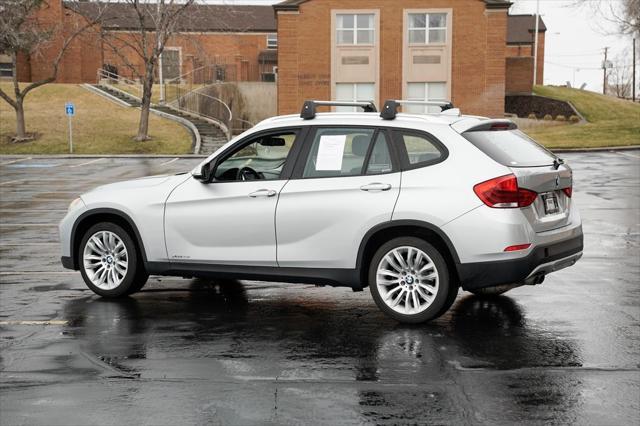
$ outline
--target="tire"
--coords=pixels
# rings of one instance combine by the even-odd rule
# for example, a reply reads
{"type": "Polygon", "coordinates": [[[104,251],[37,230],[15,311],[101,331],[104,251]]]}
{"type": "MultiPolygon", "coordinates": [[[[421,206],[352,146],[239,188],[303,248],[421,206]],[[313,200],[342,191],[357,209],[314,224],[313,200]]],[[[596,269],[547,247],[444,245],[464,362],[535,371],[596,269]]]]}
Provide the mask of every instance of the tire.
{"type": "Polygon", "coordinates": [[[398,321],[405,323],[421,323],[437,318],[446,312],[453,302],[457,294],[458,286],[450,283],[450,275],[445,261],[441,254],[432,245],[421,239],[413,237],[399,237],[384,243],[375,253],[369,266],[368,276],[370,290],[373,298],[378,307],[385,313],[398,321]],[[403,258],[404,265],[394,256],[394,251],[403,258]],[[378,273],[379,269],[387,273],[378,273]],[[418,253],[421,253],[417,264],[418,253]],[[414,259],[410,263],[407,259],[414,259]],[[424,271],[419,274],[420,269],[424,271]]]}
{"type": "Polygon", "coordinates": [[[78,263],[83,278],[86,284],[94,293],[107,298],[115,298],[129,295],[141,289],[146,282],[148,277],[135,243],[129,233],[117,224],[106,222],[102,222],[91,226],[84,235],[81,241],[78,253],[78,263]]]}

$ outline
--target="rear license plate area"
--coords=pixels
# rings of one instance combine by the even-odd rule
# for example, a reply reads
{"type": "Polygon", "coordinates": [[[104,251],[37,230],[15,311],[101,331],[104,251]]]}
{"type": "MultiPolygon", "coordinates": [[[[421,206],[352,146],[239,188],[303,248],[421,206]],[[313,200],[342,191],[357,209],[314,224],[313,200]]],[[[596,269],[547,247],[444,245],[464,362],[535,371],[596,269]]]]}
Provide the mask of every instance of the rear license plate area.
{"type": "Polygon", "coordinates": [[[546,215],[556,214],[560,211],[558,200],[556,195],[554,192],[540,194],[543,202],[544,210],[546,215]]]}

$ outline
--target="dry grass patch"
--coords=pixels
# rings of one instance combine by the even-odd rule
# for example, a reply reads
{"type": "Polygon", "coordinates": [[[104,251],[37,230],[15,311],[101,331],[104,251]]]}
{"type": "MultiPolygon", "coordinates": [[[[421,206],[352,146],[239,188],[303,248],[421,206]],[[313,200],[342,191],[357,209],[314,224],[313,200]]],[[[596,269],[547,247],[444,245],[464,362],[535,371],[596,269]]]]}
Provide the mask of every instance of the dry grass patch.
{"type": "MultiPolygon", "coordinates": [[[[137,132],[140,109],[122,107],[77,85],[67,84],[50,84],[36,89],[27,96],[25,106],[27,132],[39,134],[37,140],[20,143],[11,143],[10,139],[15,133],[15,112],[6,102],[0,100],[0,154],[64,154],[69,152],[68,139],[68,126],[64,108],[65,102],[72,101],[76,106],[76,114],[73,118],[73,132],[74,154],[184,154],[191,153],[191,135],[184,127],[177,123],[151,114],[149,128],[151,140],[143,142],[135,142],[133,138],[137,132]]],[[[10,83],[0,83],[5,91],[12,89],[10,83]]]]}

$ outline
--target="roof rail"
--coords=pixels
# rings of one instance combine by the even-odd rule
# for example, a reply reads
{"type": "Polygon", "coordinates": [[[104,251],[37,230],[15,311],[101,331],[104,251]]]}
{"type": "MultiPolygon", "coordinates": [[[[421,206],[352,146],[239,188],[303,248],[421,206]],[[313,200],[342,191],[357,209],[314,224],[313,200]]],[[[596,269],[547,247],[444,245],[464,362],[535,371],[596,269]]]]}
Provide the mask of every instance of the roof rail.
{"type": "Polygon", "coordinates": [[[377,109],[373,101],[358,102],[336,101],[327,101],[309,100],[304,102],[300,115],[300,117],[306,120],[315,118],[316,114],[316,106],[342,106],[359,107],[363,109],[363,112],[377,112],[377,109]]]}
{"type": "Polygon", "coordinates": [[[453,104],[449,101],[431,101],[397,100],[386,100],[380,115],[383,119],[388,120],[392,120],[396,118],[397,112],[398,107],[402,105],[427,105],[438,106],[441,108],[441,112],[454,108],[453,104]]]}

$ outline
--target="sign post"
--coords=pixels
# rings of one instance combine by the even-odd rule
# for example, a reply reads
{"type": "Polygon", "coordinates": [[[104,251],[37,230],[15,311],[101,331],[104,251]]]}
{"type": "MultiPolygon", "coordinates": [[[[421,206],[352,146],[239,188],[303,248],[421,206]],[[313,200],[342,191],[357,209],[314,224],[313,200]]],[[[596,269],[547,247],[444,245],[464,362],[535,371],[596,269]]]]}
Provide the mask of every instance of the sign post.
{"type": "Polygon", "coordinates": [[[68,118],[69,140],[69,145],[70,153],[73,153],[73,147],[72,124],[72,118],[75,114],[75,105],[71,102],[67,102],[65,105],[65,112],[68,118]]]}

